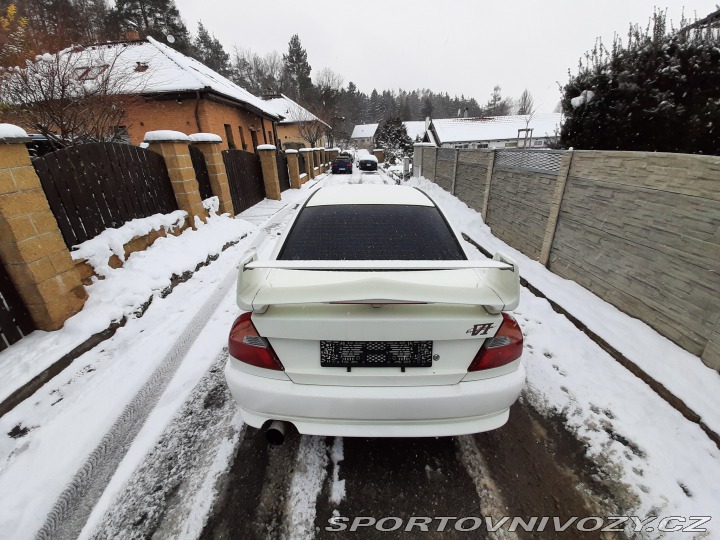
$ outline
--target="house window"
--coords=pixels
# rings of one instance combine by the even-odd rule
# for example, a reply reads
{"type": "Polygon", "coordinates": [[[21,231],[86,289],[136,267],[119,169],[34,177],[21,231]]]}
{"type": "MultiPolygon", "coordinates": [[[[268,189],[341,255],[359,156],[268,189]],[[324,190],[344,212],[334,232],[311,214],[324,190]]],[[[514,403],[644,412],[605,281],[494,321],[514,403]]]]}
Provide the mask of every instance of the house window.
{"type": "Polygon", "coordinates": [[[533,142],[533,146],[538,147],[544,146],[544,141],[542,140],[536,140],[534,141],[533,142]]]}
{"type": "Polygon", "coordinates": [[[477,146],[478,149],[487,149],[488,147],[488,143],[478,143],[477,146]]]}
{"type": "Polygon", "coordinates": [[[230,149],[236,149],[236,147],[232,131],[231,126],[227,124],[224,124],[225,131],[228,147],[230,149]]]}
{"type": "Polygon", "coordinates": [[[238,129],[240,136],[242,148],[242,150],[247,150],[247,147],[245,139],[244,132],[242,126],[238,126],[238,129]]]}

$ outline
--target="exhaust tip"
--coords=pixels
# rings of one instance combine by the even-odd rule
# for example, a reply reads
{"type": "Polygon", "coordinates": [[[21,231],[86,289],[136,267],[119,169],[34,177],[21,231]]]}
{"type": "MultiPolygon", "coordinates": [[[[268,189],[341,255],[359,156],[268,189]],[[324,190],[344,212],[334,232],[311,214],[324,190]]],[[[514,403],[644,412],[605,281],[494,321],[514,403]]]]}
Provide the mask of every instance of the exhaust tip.
{"type": "Polygon", "coordinates": [[[271,422],[265,432],[266,437],[268,442],[273,445],[280,445],[284,442],[289,423],[275,420],[271,422]]]}

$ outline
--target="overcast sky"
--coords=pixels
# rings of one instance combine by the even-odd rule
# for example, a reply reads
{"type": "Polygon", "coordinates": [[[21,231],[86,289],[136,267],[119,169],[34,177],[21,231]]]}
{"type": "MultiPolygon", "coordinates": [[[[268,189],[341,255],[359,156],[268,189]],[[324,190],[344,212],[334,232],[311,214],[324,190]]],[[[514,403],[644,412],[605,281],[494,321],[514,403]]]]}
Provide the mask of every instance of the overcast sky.
{"type": "Polygon", "coordinates": [[[600,37],[609,46],[615,33],[625,36],[630,22],[646,25],[656,6],[667,9],[669,18],[677,25],[684,10],[685,16],[702,18],[716,9],[716,0],[697,0],[690,2],[664,0],[522,0],[489,2],[476,0],[362,0],[358,2],[314,0],[310,2],[279,0],[253,2],[232,0],[175,0],[191,32],[196,33],[198,19],[217,37],[229,53],[235,45],[264,54],[271,51],[286,52],[289,38],[298,33],[315,74],[326,66],[343,75],[346,84],[353,81],[360,90],[369,94],[372,90],[429,88],[433,91],[475,97],[481,105],[488,100],[494,85],[500,84],[504,96],[517,98],[526,87],[533,95],[540,112],[552,112],[560,97],[557,83],[566,83],[568,67],[575,72],[579,57],[600,37]]]}

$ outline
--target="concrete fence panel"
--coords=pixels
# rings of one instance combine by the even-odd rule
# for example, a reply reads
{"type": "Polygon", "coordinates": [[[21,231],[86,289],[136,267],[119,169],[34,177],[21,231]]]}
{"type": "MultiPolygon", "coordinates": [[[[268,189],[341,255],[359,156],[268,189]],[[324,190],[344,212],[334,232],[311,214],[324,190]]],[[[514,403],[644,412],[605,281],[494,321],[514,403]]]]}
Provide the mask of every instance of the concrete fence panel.
{"type": "Polygon", "coordinates": [[[439,186],[452,193],[453,180],[455,171],[455,162],[457,150],[449,148],[438,148],[435,173],[435,181],[439,186]]]}
{"type": "Polygon", "coordinates": [[[488,150],[464,150],[459,150],[455,182],[455,195],[478,212],[482,211],[483,200],[487,178],[487,174],[489,163],[492,158],[492,152],[488,150]]]}
{"type": "Polygon", "coordinates": [[[551,203],[555,192],[556,174],[535,172],[518,169],[494,168],[488,204],[487,216],[484,216],[485,222],[491,227],[494,234],[523,253],[535,259],[539,259],[547,226],[551,203]]]}
{"type": "Polygon", "coordinates": [[[422,154],[422,176],[429,180],[435,181],[435,170],[436,156],[438,149],[433,147],[424,147],[422,154]]]}
{"type": "Polygon", "coordinates": [[[579,151],[574,155],[564,192],[548,265],[553,272],[577,282],[632,316],[640,318],[661,333],[693,354],[702,355],[705,362],[720,367],[720,358],[712,345],[717,342],[718,315],[720,308],[720,157],[632,152],[603,152],[579,151]]]}

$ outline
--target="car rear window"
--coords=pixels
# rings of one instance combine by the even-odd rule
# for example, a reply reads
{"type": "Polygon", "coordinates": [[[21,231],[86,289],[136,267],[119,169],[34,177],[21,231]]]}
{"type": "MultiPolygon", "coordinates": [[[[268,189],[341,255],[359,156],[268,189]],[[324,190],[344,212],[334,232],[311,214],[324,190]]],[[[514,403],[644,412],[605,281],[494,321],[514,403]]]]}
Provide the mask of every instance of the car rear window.
{"type": "Polygon", "coordinates": [[[278,256],[278,260],[466,260],[465,256],[454,234],[437,208],[424,206],[402,205],[326,205],[328,206],[305,207],[295,222],[278,256]]]}

